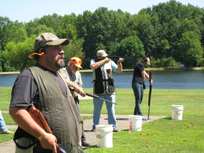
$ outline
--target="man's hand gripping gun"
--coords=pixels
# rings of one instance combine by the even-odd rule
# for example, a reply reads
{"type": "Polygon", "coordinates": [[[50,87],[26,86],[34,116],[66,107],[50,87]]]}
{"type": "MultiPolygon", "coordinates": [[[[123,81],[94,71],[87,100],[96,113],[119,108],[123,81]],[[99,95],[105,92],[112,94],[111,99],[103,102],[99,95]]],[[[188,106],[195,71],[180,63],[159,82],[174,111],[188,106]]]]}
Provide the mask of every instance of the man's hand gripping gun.
{"type": "MultiPolygon", "coordinates": [[[[48,133],[49,133],[53,134],[49,126],[42,113],[37,109],[36,109],[34,105],[32,104],[31,108],[28,109],[28,111],[31,116],[36,123],[48,133]]],[[[68,153],[63,149],[62,149],[56,142],[57,149],[57,153],[68,153]]]]}

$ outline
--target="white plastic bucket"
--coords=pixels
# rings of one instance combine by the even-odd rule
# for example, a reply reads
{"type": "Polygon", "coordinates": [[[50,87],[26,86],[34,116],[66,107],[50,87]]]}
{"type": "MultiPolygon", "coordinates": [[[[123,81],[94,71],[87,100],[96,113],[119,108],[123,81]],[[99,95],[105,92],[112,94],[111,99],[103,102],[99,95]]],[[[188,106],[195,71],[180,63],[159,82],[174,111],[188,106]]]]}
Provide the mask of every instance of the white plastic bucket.
{"type": "Polygon", "coordinates": [[[97,143],[97,147],[102,148],[109,148],[113,147],[113,129],[112,125],[98,125],[94,126],[96,127],[96,133],[97,143]]]}
{"type": "Polygon", "coordinates": [[[138,115],[129,115],[129,130],[132,131],[141,131],[142,129],[142,116],[138,115]]]}
{"type": "Polygon", "coordinates": [[[183,112],[183,106],[181,105],[172,105],[172,119],[175,120],[182,120],[183,112]]]}

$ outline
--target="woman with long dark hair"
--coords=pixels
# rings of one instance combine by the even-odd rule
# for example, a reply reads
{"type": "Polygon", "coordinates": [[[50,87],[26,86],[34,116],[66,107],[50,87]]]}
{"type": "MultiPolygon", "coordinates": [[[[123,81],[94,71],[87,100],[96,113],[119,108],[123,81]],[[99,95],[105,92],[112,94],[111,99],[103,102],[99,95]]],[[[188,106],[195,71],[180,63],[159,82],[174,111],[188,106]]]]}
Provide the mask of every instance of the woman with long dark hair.
{"type": "MultiPolygon", "coordinates": [[[[144,67],[144,66],[149,65],[150,65],[150,61],[149,57],[144,56],[144,57],[141,58],[141,62],[140,62],[135,66],[133,74],[132,86],[133,92],[134,90],[135,100],[135,104],[134,115],[139,115],[143,116],[142,112],[141,111],[140,104],[142,103],[143,97],[143,89],[145,89],[145,79],[146,77],[149,81],[151,85],[153,82],[152,78],[150,81],[149,75],[145,72],[144,67]]],[[[143,117],[142,119],[145,120],[147,119],[143,117]]]]}

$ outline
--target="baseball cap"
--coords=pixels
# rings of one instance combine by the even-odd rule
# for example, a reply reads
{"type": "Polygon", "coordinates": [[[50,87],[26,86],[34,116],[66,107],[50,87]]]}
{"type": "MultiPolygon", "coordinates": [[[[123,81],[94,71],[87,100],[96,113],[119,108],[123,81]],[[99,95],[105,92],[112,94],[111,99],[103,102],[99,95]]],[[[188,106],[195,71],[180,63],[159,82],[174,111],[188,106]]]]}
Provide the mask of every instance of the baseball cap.
{"type": "Polygon", "coordinates": [[[74,63],[76,67],[83,69],[81,66],[81,64],[82,62],[80,58],[76,57],[73,57],[69,60],[74,63]]]}
{"type": "Polygon", "coordinates": [[[108,55],[109,54],[105,54],[107,53],[103,50],[98,50],[97,52],[97,56],[107,57],[108,55]]]}
{"type": "MultiPolygon", "coordinates": [[[[45,33],[44,33],[38,36],[35,41],[34,47],[33,51],[34,49],[34,52],[35,52],[39,49],[47,45],[49,46],[64,45],[65,45],[69,44],[69,40],[68,38],[60,39],[55,35],[52,33],[47,32],[45,33]]],[[[34,53],[32,54],[30,54],[29,56],[31,59],[33,55],[38,54],[39,53],[34,53]]]]}
{"type": "Polygon", "coordinates": [[[150,65],[150,60],[148,56],[145,61],[147,64],[148,65],[150,65]]]}

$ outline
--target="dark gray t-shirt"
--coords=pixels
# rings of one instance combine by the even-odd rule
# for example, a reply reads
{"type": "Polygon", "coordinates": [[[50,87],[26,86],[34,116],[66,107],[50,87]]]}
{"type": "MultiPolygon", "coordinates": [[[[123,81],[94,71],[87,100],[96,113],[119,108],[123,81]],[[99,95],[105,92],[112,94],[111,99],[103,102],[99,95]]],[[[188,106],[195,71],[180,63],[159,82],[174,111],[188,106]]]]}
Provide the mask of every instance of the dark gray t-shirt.
{"type": "MultiPolygon", "coordinates": [[[[39,96],[37,85],[35,80],[30,70],[31,69],[25,69],[19,74],[15,81],[12,91],[12,96],[10,104],[10,108],[11,107],[30,106],[33,102],[37,108],[36,103],[38,102],[39,96]]],[[[58,72],[53,72],[38,64],[35,64],[46,71],[49,71],[53,76],[59,83],[66,94],[66,86],[63,80],[60,76],[58,72]]]]}

